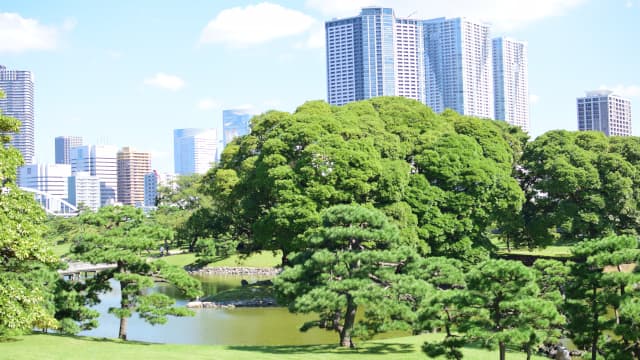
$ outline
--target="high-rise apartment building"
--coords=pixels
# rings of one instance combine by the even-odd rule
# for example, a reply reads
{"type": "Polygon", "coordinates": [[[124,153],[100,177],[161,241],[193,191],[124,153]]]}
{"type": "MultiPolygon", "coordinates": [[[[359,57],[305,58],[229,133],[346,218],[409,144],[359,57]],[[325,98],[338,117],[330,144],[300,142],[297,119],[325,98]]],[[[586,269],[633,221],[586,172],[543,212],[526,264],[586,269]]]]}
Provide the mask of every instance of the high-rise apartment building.
{"type": "Polygon", "coordinates": [[[123,147],[117,154],[117,165],[118,183],[117,192],[118,202],[127,205],[140,205],[144,204],[144,191],[145,175],[151,171],[151,157],[150,153],[137,151],[130,147],[123,147]]]}
{"type": "Polygon", "coordinates": [[[158,189],[159,183],[159,176],[157,171],[153,170],[152,172],[145,174],[144,181],[144,206],[156,206],[157,204],[158,189]]]}
{"type": "Polygon", "coordinates": [[[71,149],[82,145],[82,137],[78,136],[59,136],[55,138],[55,164],[71,164],[71,149]]]}
{"type": "Polygon", "coordinates": [[[117,201],[118,173],[117,172],[117,147],[108,145],[85,145],[71,148],[71,166],[73,174],[83,171],[89,172],[90,175],[98,177],[100,182],[100,202],[101,206],[113,204],[117,201]]]}
{"type": "Polygon", "coordinates": [[[328,102],[334,106],[378,96],[396,95],[415,99],[428,105],[438,112],[450,108],[462,114],[486,118],[494,118],[493,74],[490,29],[488,24],[463,18],[422,20],[396,17],[391,8],[363,8],[357,17],[333,20],[325,22],[328,102]]]}
{"type": "Polygon", "coordinates": [[[449,107],[461,114],[485,118],[494,118],[494,98],[493,87],[492,48],[489,25],[484,23],[464,18],[437,18],[423,22],[426,77],[426,104],[438,113],[449,107]]]}
{"type": "Polygon", "coordinates": [[[424,67],[422,26],[420,20],[396,18],[392,9],[388,8],[371,7],[362,9],[359,15],[351,18],[333,20],[325,22],[326,42],[327,79],[328,102],[333,105],[340,105],[377,96],[394,95],[409,97],[424,102],[424,67]]]}
{"type": "Polygon", "coordinates": [[[97,176],[93,176],[88,172],[84,171],[76,172],[76,173],[68,178],[68,201],[77,207],[81,205],[85,206],[93,211],[97,211],[101,205],[100,190],[100,180],[97,176]]]}
{"type": "Polygon", "coordinates": [[[250,130],[250,121],[254,114],[254,113],[247,109],[230,109],[226,110],[223,110],[223,148],[236,137],[249,134],[250,130]]]}
{"type": "Polygon", "coordinates": [[[632,136],[632,128],[631,107],[630,100],[621,97],[608,90],[599,90],[586,92],[586,97],[577,98],[577,107],[578,129],[581,131],[593,130],[602,132],[608,136],[632,136]]]}
{"type": "Polygon", "coordinates": [[[61,199],[67,199],[68,195],[68,177],[71,176],[71,166],[67,164],[31,164],[20,167],[20,186],[44,192],[54,197],[61,199]]]}
{"type": "Polygon", "coordinates": [[[174,129],[174,169],[176,173],[181,175],[198,174],[204,174],[211,168],[216,159],[217,151],[217,135],[215,129],[198,129],[191,128],[187,129],[174,129]]]}
{"type": "Polygon", "coordinates": [[[0,65],[0,89],[4,92],[5,97],[0,99],[0,108],[3,114],[20,120],[21,124],[19,133],[12,135],[11,145],[18,149],[21,153],[24,160],[25,164],[32,164],[35,153],[34,110],[34,82],[32,73],[30,71],[14,70],[7,70],[5,66],[0,65]]]}
{"type": "Polygon", "coordinates": [[[495,111],[495,119],[505,121],[512,125],[519,126],[525,132],[529,130],[529,102],[528,79],[528,64],[527,43],[503,37],[493,39],[493,68],[495,111]]]}

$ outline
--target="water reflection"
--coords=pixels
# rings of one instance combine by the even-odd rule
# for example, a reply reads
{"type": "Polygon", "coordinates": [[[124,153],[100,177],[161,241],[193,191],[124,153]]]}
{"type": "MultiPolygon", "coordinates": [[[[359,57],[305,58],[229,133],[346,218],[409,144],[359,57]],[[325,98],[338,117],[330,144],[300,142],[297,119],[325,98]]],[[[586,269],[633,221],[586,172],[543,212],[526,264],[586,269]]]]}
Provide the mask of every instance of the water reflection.
{"type": "MultiPolygon", "coordinates": [[[[128,339],[153,342],[192,344],[264,345],[291,345],[335,343],[338,337],[333,333],[317,329],[302,333],[298,331],[301,325],[313,317],[309,316],[290,314],[285,308],[239,308],[230,310],[207,309],[197,309],[194,317],[178,318],[170,317],[167,324],[156,326],[149,325],[135,315],[130,319],[128,327],[128,339]]],[[[118,283],[113,282],[112,286],[114,290],[101,296],[102,302],[96,308],[101,314],[99,320],[100,326],[94,330],[82,332],[81,335],[113,338],[117,337],[119,320],[107,312],[108,307],[118,307],[120,294],[118,283]]],[[[240,282],[244,277],[249,283],[267,278],[234,276],[210,276],[197,277],[202,281],[204,293],[208,295],[240,286],[240,282]]],[[[189,300],[180,297],[176,289],[166,284],[159,284],[154,290],[175,298],[178,304],[183,305],[189,300]]]]}

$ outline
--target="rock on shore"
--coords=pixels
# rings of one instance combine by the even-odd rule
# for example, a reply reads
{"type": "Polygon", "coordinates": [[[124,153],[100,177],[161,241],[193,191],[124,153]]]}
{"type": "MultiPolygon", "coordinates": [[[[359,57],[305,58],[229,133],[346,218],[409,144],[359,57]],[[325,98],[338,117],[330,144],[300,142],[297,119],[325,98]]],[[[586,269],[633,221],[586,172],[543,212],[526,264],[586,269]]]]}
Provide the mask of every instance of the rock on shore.
{"type": "Polygon", "coordinates": [[[205,275],[209,274],[226,275],[246,275],[269,276],[274,276],[281,272],[281,269],[277,268],[267,268],[245,267],[205,267],[205,268],[193,270],[188,270],[189,274],[194,275],[205,275]]]}
{"type": "Polygon", "coordinates": [[[241,300],[224,302],[220,302],[194,301],[187,303],[186,308],[202,308],[225,309],[232,309],[238,307],[266,307],[277,306],[277,305],[274,299],[252,299],[248,300],[241,300]]]}

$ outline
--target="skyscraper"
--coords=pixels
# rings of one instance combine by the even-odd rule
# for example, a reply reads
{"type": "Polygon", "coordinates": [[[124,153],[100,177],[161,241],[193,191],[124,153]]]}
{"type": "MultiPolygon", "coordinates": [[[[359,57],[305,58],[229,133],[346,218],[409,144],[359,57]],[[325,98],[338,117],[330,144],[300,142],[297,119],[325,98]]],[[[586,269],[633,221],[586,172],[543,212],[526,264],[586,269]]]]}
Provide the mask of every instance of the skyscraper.
{"type": "Polygon", "coordinates": [[[85,145],[77,147],[71,149],[71,166],[73,174],[83,171],[89,172],[90,175],[98,177],[100,182],[100,200],[101,206],[112,204],[117,201],[117,188],[118,184],[117,161],[117,147],[108,145],[85,145]]]}
{"type": "Polygon", "coordinates": [[[350,18],[329,21],[325,22],[326,40],[327,80],[328,102],[333,105],[342,105],[352,101],[362,100],[377,96],[396,95],[412,98],[424,102],[424,79],[423,36],[421,22],[417,20],[396,18],[392,8],[371,7],[362,9],[358,16],[350,18]]]}
{"type": "Polygon", "coordinates": [[[5,97],[0,100],[0,105],[3,115],[10,116],[20,120],[21,124],[19,133],[12,135],[11,145],[17,148],[22,154],[25,164],[32,164],[35,153],[34,114],[34,83],[31,71],[13,70],[7,70],[5,66],[0,65],[0,89],[5,92],[5,97]]]}
{"type": "Polygon", "coordinates": [[[127,205],[144,205],[144,193],[145,175],[151,171],[151,157],[150,153],[137,151],[130,147],[123,147],[117,154],[117,167],[118,181],[117,192],[118,202],[127,205]]]}
{"type": "Polygon", "coordinates": [[[223,110],[223,148],[236,137],[245,135],[250,132],[250,121],[254,114],[250,110],[244,109],[231,109],[227,110],[223,110]]]}
{"type": "Polygon", "coordinates": [[[631,105],[629,100],[621,97],[608,90],[599,90],[586,92],[586,97],[577,98],[577,107],[578,129],[581,131],[591,130],[600,131],[609,136],[630,136],[632,132],[631,105]]]}
{"type": "Polygon", "coordinates": [[[174,172],[181,175],[198,174],[204,174],[209,170],[216,159],[217,143],[217,135],[215,129],[199,129],[190,128],[186,129],[174,129],[174,172]]]}
{"type": "Polygon", "coordinates": [[[68,178],[71,174],[71,167],[67,164],[31,164],[21,167],[20,172],[20,186],[45,192],[60,199],[67,199],[68,195],[68,178]]]}
{"type": "Polygon", "coordinates": [[[144,181],[144,206],[156,206],[158,193],[159,177],[157,171],[153,170],[152,172],[145,174],[144,181]]]}
{"type": "Polygon", "coordinates": [[[100,190],[100,179],[96,176],[89,175],[89,172],[84,171],[77,172],[68,178],[68,201],[75,206],[83,205],[96,212],[101,205],[100,190]]]}
{"type": "Polygon", "coordinates": [[[82,145],[82,137],[78,136],[59,136],[55,138],[55,164],[71,164],[71,149],[82,145]]]}
{"type": "Polygon", "coordinates": [[[396,17],[392,9],[388,8],[371,7],[362,9],[360,14],[355,17],[329,21],[325,22],[328,102],[333,105],[340,105],[377,96],[395,95],[415,99],[428,105],[438,112],[450,108],[462,114],[486,118],[494,118],[494,103],[492,57],[492,48],[489,25],[464,18],[422,20],[396,17]]]}
{"type": "Polygon", "coordinates": [[[490,33],[489,25],[464,18],[439,18],[424,21],[424,36],[426,79],[426,104],[438,113],[447,108],[451,108],[461,114],[485,118],[494,118],[494,103],[492,57],[490,33]]]}
{"type": "Polygon", "coordinates": [[[493,70],[495,101],[495,119],[499,120],[503,120],[512,125],[520,126],[524,131],[529,131],[529,103],[528,80],[528,64],[527,43],[503,37],[493,39],[493,70]]]}

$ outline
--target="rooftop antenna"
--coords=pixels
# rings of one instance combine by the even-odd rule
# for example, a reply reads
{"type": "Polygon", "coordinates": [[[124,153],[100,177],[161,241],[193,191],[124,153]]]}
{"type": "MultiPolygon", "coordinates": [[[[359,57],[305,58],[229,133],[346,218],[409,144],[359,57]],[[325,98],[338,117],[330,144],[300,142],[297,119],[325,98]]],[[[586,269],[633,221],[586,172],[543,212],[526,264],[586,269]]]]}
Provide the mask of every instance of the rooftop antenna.
{"type": "Polygon", "coordinates": [[[414,11],[410,13],[406,18],[410,18],[418,12],[416,11],[414,11]]]}

